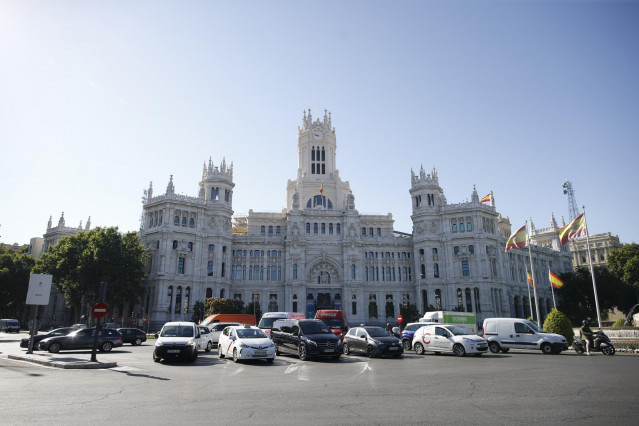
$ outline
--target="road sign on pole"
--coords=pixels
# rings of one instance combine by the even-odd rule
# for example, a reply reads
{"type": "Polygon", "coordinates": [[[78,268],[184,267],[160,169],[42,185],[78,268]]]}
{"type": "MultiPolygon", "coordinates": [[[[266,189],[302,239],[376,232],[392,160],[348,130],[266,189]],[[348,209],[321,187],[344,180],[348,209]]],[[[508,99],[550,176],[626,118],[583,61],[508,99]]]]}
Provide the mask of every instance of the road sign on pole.
{"type": "Polygon", "coordinates": [[[101,318],[107,315],[108,311],[108,306],[104,303],[100,302],[96,304],[95,304],[92,309],[92,315],[97,318],[101,318]]]}
{"type": "Polygon", "coordinates": [[[402,323],[403,319],[402,315],[398,315],[397,320],[399,323],[402,323]]]}

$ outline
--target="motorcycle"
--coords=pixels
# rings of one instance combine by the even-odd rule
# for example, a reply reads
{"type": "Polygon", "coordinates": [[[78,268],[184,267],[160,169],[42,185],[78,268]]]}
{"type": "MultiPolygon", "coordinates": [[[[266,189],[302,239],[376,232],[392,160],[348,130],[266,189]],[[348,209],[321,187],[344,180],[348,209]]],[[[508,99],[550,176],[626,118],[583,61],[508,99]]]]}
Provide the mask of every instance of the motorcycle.
{"type": "MultiPolygon", "coordinates": [[[[600,330],[593,333],[593,342],[599,339],[599,344],[598,348],[594,348],[594,343],[590,348],[590,352],[601,352],[606,355],[614,355],[616,351],[614,346],[607,335],[600,330]]],[[[585,340],[575,338],[572,347],[578,354],[583,354],[586,350],[586,344],[589,343],[585,340]]]]}

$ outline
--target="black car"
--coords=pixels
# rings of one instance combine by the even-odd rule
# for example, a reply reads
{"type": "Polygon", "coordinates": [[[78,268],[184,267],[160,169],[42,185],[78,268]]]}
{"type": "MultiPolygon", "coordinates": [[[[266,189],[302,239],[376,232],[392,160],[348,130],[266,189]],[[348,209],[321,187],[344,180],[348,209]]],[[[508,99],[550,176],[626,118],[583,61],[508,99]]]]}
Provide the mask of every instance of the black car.
{"type": "MultiPolygon", "coordinates": [[[[93,347],[95,332],[95,328],[85,328],[74,331],[66,336],[57,336],[46,338],[40,341],[39,346],[40,350],[47,350],[50,352],[55,353],[61,350],[86,349],[92,349],[93,347]]],[[[117,330],[111,329],[101,329],[98,335],[98,341],[97,346],[100,351],[108,352],[114,347],[118,347],[122,346],[122,336],[117,330]]]]}
{"type": "Polygon", "coordinates": [[[397,357],[401,356],[403,352],[402,344],[400,340],[382,327],[366,326],[363,326],[350,329],[345,336],[343,342],[343,353],[348,354],[352,352],[358,352],[363,353],[370,357],[381,356],[387,355],[397,357]]]}
{"type": "Polygon", "coordinates": [[[339,359],[341,355],[341,341],[322,320],[297,320],[283,319],[274,321],[271,331],[270,336],[276,347],[276,354],[278,355],[282,352],[298,355],[301,361],[314,357],[329,357],[333,359],[339,359]]]}
{"type": "MultiPolygon", "coordinates": [[[[64,336],[74,331],[73,327],[67,327],[65,328],[59,328],[55,329],[43,334],[38,334],[33,337],[33,350],[38,350],[39,342],[46,338],[57,336],[64,336]]],[[[20,347],[24,348],[28,348],[28,345],[30,337],[21,338],[20,347]]]]}
{"type": "Polygon", "coordinates": [[[146,333],[140,329],[134,328],[119,328],[116,330],[122,334],[122,339],[123,343],[129,343],[133,345],[140,345],[147,340],[146,333]]]}

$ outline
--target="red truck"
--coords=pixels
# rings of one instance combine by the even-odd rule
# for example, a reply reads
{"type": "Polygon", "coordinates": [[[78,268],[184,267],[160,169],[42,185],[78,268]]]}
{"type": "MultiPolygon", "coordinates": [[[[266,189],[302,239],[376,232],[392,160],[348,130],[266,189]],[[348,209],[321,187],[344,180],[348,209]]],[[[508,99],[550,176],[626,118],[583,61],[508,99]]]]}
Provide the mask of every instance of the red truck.
{"type": "Polygon", "coordinates": [[[348,329],[348,324],[346,312],[341,310],[317,310],[315,315],[315,319],[319,319],[323,321],[331,330],[335,335],[342,339],[348,329]]]}

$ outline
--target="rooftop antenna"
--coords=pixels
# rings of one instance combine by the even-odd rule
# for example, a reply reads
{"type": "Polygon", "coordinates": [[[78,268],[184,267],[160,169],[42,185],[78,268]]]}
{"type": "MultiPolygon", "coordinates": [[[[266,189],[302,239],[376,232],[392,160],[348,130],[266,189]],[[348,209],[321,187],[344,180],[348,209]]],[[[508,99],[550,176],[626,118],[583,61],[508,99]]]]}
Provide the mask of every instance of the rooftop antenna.
{"type": "Polygon", "coordinates": [[[563,184],[563,193],[568,196],[568,200],[569,216],[571,222],[579,216],[579,213],[572,183],[567,179],[563,184]]]}

